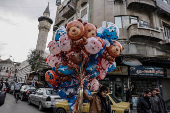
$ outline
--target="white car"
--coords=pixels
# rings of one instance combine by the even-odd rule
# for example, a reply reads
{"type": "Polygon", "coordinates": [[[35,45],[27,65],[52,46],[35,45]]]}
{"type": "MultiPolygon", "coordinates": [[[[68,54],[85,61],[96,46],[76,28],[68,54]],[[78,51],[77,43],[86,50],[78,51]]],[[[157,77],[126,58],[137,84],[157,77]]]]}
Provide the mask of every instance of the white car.
{"type": "Polygon", "coordinates": [[[52,88],[40,88],[36,90],[35,93],[30,94],[28,98],[28,103],[30,104],[34,104],[39,106],[39,110],[41,111],[45,108],[52,108],[54,107],[56,102],[63,101],[63,99],[55,92],[54,92],[52,88]]]}

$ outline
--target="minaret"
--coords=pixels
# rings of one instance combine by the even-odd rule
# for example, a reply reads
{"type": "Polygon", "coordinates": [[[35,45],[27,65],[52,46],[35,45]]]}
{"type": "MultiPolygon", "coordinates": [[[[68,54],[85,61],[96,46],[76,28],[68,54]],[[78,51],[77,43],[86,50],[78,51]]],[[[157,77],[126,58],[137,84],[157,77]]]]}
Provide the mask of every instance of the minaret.
{"type": "Polygon", "coordinates": [[[39,30],[38,38],[37,42],[36,49],[39,50],[45,51],[46,47],[46,45],[48,33],[50,31],[51,25],[53,22],[51,18],[50,18],[49,3],[48,4],[48,5],[43,14],[44,15],[38,18],[39,24],[38,26],[39,30]]]}

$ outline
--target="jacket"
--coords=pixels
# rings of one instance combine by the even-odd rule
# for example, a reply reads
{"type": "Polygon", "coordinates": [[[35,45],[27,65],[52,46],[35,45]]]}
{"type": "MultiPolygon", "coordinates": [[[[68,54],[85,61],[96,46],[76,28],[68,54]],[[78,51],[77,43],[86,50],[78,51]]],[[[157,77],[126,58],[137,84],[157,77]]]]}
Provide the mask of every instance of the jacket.
{"type": "Polygon", "coordinates": [[[131,90],[129,88],[126,92],[126,102],[132,101],[128,99],[132,99],[131,90]]]}
{"type": "Polygon", "coordinates": [[[108,96],[107,95],[106,100],[107,110],[109,111],[105,112],[101,112],[102,108],[102,105],[100,97],[96,94],[90,95],[89,95],[84,91],[83,90],[83,95],[84,99],[88,100],[89,102],[90,100],[90,106],[89,113],[111,113],[111,111],[110,100],[108,96]]]}
{"type": "Polygon", "coordinates": [[[151,104],[149,98],[143,96],[139,98],[138,97],[137,106],[137,113],[151,113],[151,104]]]}
{"type": "Polygon", "coordinates": [[[160,102],[159,98],[156,96],[152,97],[151,98],[151,109],[152,113],[161,113],[160,108],[161,110],[160,102]]]}
{"type": "Polygon", "coordinates": [[[166,105],[164,100],[162,96],[161,95],[157,95],[160,101],[160,107],[161,105],[160,109],[161,113],[168,113],[166,105]]]}

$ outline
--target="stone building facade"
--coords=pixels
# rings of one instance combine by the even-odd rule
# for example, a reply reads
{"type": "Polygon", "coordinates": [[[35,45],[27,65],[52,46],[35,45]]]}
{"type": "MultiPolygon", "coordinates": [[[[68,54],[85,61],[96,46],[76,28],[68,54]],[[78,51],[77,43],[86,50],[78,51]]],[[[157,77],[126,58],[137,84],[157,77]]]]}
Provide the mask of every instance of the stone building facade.
{"type": "Polygon", "coordinates": [[[18,62],[14,62],[9,59],[3,60],[0,59],[0,79],[3,79],[5,81],[7,78],[9,82],[10,82],[16,79],[17,67],[21,66],[20,65],[20,63],[18,62]]]}
{"type": "Polygon", "coordinates": [[[57,9],[55,23],[53,30],[54,34],[52,38],[53,40],[55,37],[55,31],[59,26],[63,26],[70,21],[75,20],[81,18],[84,22],[88,22],[93,24],[98,27],[105,26],[107,27],[106,22],[111,22],[117,25],[119,29],[120,33],[118,41],[124,46],[124,49],[121,56],[116,59],[117,67],[115,71],[108,74],[104,80],[99,82],[108,86],[111,90],[114,95],[121,100],[125,101],[125,87],[129,87],[133,89],[132,90],[134,105],[136,107],[136,100],[142,93],[144,89],[157,87],[161,89],[161,92],[166,101],[170,96],[166,93],[170,91],[167,86],[170,85],[170,80],[167,73],[170,68],[170,0],[64,0],[61,5],[57,9]],[[137,70],[141,72],[140,74],[133,73],[132,74],[133,70],[137,70]],[[150,73],[149,69],[156,73],[150,73]],[[148,71],[149,75],[144,72],[148,71]]]}

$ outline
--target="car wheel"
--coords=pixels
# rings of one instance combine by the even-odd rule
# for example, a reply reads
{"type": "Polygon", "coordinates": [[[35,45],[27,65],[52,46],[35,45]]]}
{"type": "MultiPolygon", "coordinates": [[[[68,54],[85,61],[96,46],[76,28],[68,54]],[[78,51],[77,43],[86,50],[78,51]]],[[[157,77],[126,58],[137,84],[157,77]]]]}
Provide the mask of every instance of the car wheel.
{"type": "Polygon", "coordinates": [[[24,101],[24,97],[22,93],[21,96],[21,101],[24,101]]]}
{"type": "Polygon", "coordinates": [[[28,100],[28,104],[31,105],[31,101],[29,97],[28,100]]]}
{"type": "Polygon", "coordinates": [[[66,111],[62,108],[58,108],[56,111],[56,113],[66,113],[66,111]]]}
{"type": "Polygon", "coordinates": [[[42,111],[44,109],[42,104],[43,103],[39,102],[39,111],[42,111]]]}

